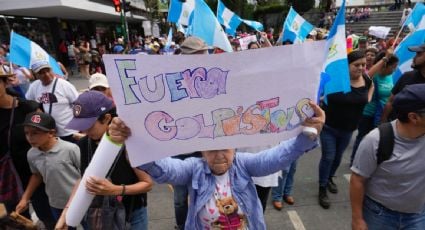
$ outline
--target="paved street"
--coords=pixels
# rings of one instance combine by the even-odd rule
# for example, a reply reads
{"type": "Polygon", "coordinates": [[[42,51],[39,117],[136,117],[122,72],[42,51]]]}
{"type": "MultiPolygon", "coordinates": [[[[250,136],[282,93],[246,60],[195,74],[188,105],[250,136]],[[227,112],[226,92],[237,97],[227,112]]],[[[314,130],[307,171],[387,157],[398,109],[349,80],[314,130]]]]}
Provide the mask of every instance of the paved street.
{"type": "MultiPolygon", "coordinates": [[[[274,230],[283,229],[292,230],[326,230],[330,229],[334,230],[347,230],[351,229],[351,211],[349,201],[348,179],[346,178],[349,173],[349,157],[351,153],[351,144],[350,147],[346,150],[343,161],[337,173],[338,177],[335,180],[340,190],[338,194],[330,194],[331,208],[327,210],[322,209],[318,204],[317,200],[318,190],[318,164],[321,152],[319,148],[302,157],[299,161],[295,178],[293,193],[296,202],[294,206],[285,205],[281,211],[274,210],[270,199],[265,214],[267,229],[274,230]]],[[[172,191],[168,185],[155,185],[153,189],[148,195],[149,230],[161,230],[174,229],[174,219],[173,196],[172,191]]],[[[80,92],[88,88],[88,80],[80,77],[71,76],[69,80],[80,92]]]]}

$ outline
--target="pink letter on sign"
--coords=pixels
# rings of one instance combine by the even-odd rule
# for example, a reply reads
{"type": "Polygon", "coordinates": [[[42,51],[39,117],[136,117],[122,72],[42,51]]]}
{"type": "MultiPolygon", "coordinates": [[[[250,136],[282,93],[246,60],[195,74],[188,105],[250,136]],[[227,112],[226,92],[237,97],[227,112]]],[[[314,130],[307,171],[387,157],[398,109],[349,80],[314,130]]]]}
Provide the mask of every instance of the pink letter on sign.
{"type": "Polygon", "coordinates": [[[176,136],[177,132],[177,130],[176,126],[167,126],[165,125],[161,127],[162,120],[166,122],[164,123],[168,123],[174,121],[174,119],[168,114],[162,111],[151,112],[146,118],[145,121],[145,127],[148,133],[153,137],[158,140],[163,141],[167,141],[172,139],[176,136]]]}

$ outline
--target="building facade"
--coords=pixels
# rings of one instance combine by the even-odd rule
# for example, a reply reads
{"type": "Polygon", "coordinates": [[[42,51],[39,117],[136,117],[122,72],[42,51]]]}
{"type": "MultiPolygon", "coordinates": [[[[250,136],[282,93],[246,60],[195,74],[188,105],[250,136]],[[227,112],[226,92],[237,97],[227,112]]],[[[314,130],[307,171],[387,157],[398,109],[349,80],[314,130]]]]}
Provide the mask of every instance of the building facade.
{"type": "MultiPolygon", "coordinates": [[[[124,34],[122,26],[120,13],[116,12],[112,0],[17,0],[12,1],[8,0],[0,0],[0,12],[3,16],[0,20],[0,42],[4,43],[8,43],[9,39],[10,29],[25,36],[36,42],[48,51],[54,54],[57,50],[60,40],[73,41],[81,39],[86,39],[95,38],[98,43],[104,43],[116,39],[124,34]]],[[[146,8],[143,0],[126,0],[131,3],[131,11],[126,13],[130,35],[134,36],[139,35],[143,35],[143,21],[148,20],[145,16],[146,8]]]]}

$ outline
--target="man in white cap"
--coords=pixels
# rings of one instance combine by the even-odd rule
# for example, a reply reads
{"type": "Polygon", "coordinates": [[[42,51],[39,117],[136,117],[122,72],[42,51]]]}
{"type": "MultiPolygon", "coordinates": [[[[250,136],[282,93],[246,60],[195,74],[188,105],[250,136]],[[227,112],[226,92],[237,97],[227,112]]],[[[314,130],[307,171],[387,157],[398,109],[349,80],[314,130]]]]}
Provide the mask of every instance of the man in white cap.
{"type": "Polygon", "coordinates": [[[30,86],[26,94],[26,99],[36,101],[42,105],[45,112],[51,115],[55,119],[57,127],[57,136],[66,141],[75,142],[78,140],[77,131],[73,130],[65,129],[66,124],[68,124],[73,117],[72,102],[78,97],[78,93],[75,87],[67,81],[63,79],[55,77],[51,67],[47,61],[41,60],[43,61],[38,61],[32,64],[31,68],[37,79],[30,86]]]}
{"type": "Polygon", "coordinates": [[[94,91],[98,91],[102,93],[106,96],[112,100],[113,100],[112,94],[107,78],[104,74],[98,73],[94,73],[96,74],[91,75],[89,81],[89,89],[94,91]]]}

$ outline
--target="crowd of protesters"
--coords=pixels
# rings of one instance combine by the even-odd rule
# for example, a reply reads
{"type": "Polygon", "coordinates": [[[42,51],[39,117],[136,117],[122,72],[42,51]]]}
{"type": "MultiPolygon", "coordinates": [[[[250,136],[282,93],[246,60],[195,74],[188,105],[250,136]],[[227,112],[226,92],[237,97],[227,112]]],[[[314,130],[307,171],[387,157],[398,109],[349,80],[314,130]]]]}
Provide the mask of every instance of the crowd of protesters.
{"type": "MultiPolygon", "coordinates": [[[[359,36],[348,30],[347,35],[348,58],[351,92],[330,94],[320,105],[310,103],[316,116],[306,120],[304,125],[316,128],[319,134],[315,140],[303,134],[274,146],[261,146],[257,148],[214,150],[185,154],[149,163],[136,168],[130,166],[124,146],[105,180],[91,176],[85,186],[90,193],[97,195],[91,206],[101,208],[105,199],[116,198],[109,202],[124,204],[125,221],[134,229],[147,229],[147,196],[154,182],[172,184],[174,188],[176,229],[265,229],[264,213],[271,190],[273,207],[281,211],[284,202],[290,205],[296,203],[292,193],[298,158],[304,153],[320,145],[322,153],[318,168],[318,204],[325,209],[330,209],[332,202],[327,192],[338,194],[339,190],[334,178],[354,132],[358,130],[351,157],[352,171],[351,193],[353,214],[353,229],[375,229],[379,226],[393,227],[398,224],[413,226],[409,229],[425,229],[424,158],[419,154],[424,152],[425,116],[425,43],[408,49],[416,54],[412,66],[414,70],[404,74],[398,82],[393,82],[392,75],[399,63],[393,49],[401,42],[393,38],[377,39],[365,32],[359,36]],[[380,136],[375,128],[389,121],[395,134],[394,152],[386,161],[377,163],[376,152],[380,136]],[[229,220],[233,226],[210,211],[217,212],[217,202],[229,198],[239,206],[238,220],[229,220]],[[391,213],[391,220],[387,221],[375,212],[391,213]],[[202,191],[193,186],[193,181],[201,183],[202,191]],[[225,185],[228,196],[224,197],[217,189],[225,189],[225,185]],[[395,221],[400,216],[407,216],[408,220],[395,221]]],[[[186,38],[182,32],[175,32],[171,44],[164,38],[134,36],[128,44],[121,38],[108,44],[97,43],[93,37],[70,42],[60,41],[58,59],[66,73],[89,79],[88,91],[80,94],[67,78],[55,75],[47,61],[34,62],[30,70],[8,62],[8,46],[0,46],[0,142],[0,155],[2,188],[0,197],[8,212],[15,211],[29,218],[28,206],[30,202],[35,213],[47,229],[66,229],[65,214],[81,178],[92,158],[102,136],[107,133],[114,142],[122,143],[132,132],[118,117],[101,56],[107,53],[138,55],[169,55],[218,54],[224,52],[218,48],[207,46],[201,39],[194,37],[186,38]]],[[[291,45],[291,41],[282,41],[280,37],[273,36],[273,29],[266,32],[248,33],[239,32],[229,39],[235,52],[245,52],[240,39],[252,36],[256,38],[247,45],[246,49],[256,49],[281,45],[291,45]]],[[[347,22],[368,18],[371,10],[366,8],[347,10],[347,22]]],[[[328,32],[324,29],[314,29],[305,42],[326,39],[328,32]]],[[[94,229],[105,223],[93,222],[88,214],[81,224],[86,229],[94,229]]],[[[332,18],[328,18],[324,24],[332,25],[332,18]]]]}

